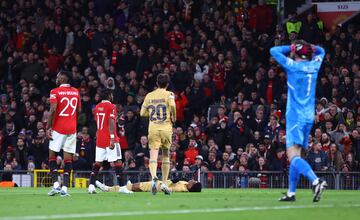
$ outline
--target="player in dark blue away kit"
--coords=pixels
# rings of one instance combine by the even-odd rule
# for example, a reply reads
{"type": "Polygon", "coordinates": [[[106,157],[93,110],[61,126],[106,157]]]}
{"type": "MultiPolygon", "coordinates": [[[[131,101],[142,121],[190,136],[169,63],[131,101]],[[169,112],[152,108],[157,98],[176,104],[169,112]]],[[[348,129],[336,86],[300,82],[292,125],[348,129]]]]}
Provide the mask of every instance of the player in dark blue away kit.
{"type": "Polygon", "coordinates": [[[289,46],[278,46],[271,48],[270,53],[274,58],[283,68],[287,74],[288,93],[286,111],[286,140],[287,154],[290,162],[289,177],[289,191],[278,201],[295,201],[295,192],[297,184],[300,178],[300,174],[304,175],[313,185],[313,191],[314,195],[313,202],[318,202],[323,192],[327,185],[326,181],[318,178],[310,166],[305,160],[301,158],[301,149],[307,150],[308,146],[308,138],[313,124],[315,112],[315,100],[316,84],[318,73],[324,57],[325,53],[324,49],[318,46],[314,46],[309,44],[304,41],[299,41],[289,46]],[[284,55],[290,53],[290,57],[284,55]]]}

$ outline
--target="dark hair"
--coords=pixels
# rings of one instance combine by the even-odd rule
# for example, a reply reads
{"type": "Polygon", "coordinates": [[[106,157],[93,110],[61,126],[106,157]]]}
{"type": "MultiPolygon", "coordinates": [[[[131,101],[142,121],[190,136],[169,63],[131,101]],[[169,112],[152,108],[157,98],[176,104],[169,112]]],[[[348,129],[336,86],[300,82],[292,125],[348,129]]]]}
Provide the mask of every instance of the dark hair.
{"type": "Polygon", "coordinates": [[[189,192],[201,192],[202,186],[200,182],[198,182],[194,184],[189,190],[189,192]]]}
{"type": "Polygon", "coordinates": [[[168,74],[159,74],[157,77],[157,85],[161,88],[166,88],[166,87],[168,84],[170,80],[170,78],[168,74]]]}
{"type": "Polygon", "coordinates": [[[110,102],[110,95],[112,95],[112,91],[108,89],[104,89],[101,94],[101,99],[104,100],[109,100],[110,102]]]}
{"type": "Polygon", "coordinates": [[[59,73],[60,74],[66,77],[67,79],[67,81],[69,84],[72,78],[72,73],[68,71],[62,70],[60,70],[59,73]]]}

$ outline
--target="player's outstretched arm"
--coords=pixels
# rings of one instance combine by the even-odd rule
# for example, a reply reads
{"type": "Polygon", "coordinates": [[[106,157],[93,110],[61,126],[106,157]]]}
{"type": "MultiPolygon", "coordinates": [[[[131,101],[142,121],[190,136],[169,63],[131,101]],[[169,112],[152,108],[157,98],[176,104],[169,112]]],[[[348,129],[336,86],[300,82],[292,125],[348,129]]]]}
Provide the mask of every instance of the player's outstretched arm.
{"type": "Polygon", "coordinates": [[[287,62],[288,58],[285,55],[285,54],[290,53],[291,49],[290,50],[290,46],[275,46],[270,49],[270,53],[274,58],[281,66],[286,67],[288,65],[287,62]]]}

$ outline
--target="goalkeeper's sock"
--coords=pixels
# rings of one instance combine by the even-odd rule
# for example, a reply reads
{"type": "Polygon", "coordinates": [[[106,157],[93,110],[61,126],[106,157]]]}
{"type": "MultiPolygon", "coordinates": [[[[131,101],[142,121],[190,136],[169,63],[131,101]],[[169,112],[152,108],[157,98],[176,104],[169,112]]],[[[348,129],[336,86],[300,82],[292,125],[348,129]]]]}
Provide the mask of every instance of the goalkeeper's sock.
{"type": "Polygon", "coordinates": [[[290,162],[289,173],[289,190],[287,194],[288,196],[292,196],[295,195],[296,188],[299,180],[300,178],[300,174],[295,166],[293,162],[290,162]]]}
{"type": "Polygon", "coordinates": [[[95,185],[96,180],[97,176],[98,173],[101,166],[100,163],[96,162],[93,166],[92,171],[90,175],[90,184],[95,185]]]}
{"type": "Polygon", "coordinates": [[[124,184],[124,180],[123,171],[122,164],[120,162],[116,162],[115,165],[115,170],[116,176],[118,183],[118,185],[123,186],[124,184]]]}
{"type": "Polygon", "coordinates": [[[314,172],[311,167],[305,160],[298,156],[292,158],[291,163],[296,169],[299,173],[306,177],[312,184],[317,178],[316,174],[314,172]]]}
{"type": "Polygon", "coordinates": [[[161,169],[162,171],[162,181],[165,183],[168,178],[169,174],[170,166],[170,162],[168,157],[165,157],[164,159],[163,157],[161,169]]]}
{"type": "Polygon", "coordinates": [[[70,187],[70,178],[72,167],[72,161],[71,159],[67,159],[65,160],[64,161],[64,170],[63,181],[63,185],[67,187],[70,187]]]}
{"type": "Polygon", "coordinates": [[[59,188],[58,177],[58,172],[57,168],[56,157],[54,156],[55,157],[50,157],[49,160],[49,166],[52,180],[54,184],[54,188],[58,188],[56,187],[55,186],[56,181],[58,183],[56,184],[59,188]]]}
{"type": "Polygon", "coordinates": [[[155,160],[150,160],[149,163],[149,168],[151,175],[151,177],[152,179],[157,178],[157,161],[155,160]]]}

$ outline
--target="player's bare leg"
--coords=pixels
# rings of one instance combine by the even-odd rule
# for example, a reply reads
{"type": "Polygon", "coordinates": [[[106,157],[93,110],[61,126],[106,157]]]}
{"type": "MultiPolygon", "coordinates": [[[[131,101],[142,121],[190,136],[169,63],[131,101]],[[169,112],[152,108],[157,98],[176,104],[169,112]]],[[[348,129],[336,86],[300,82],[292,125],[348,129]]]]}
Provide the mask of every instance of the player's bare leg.
{"type": "Polygon", "coordinates": [[[95,162],[93,165],[91,174],[90,175],[90,183],[88,189],[88,193],[90,194],[94,194],[96,193],[95,184],[97,177],[99,171],[102,164],[101,162],[95,162]]]}
{"type": "Polygon", "coordinates": [[[150,156],[149,167],[151,175],[152,182],[151,189],[152,194],[155,195],[157,192],[157,183],[158,179],[157,174],[157,161],[158,157],[159,149],[150,149],[150,156]]]}
{"type": "Polygon", "coordinates": [[[55,151],[49,150],[49,166],[50,170],[51,178],[53,182],[53,186],[52,190],[48,193],[49,196],[53,196],[59,193],[60,193],[61,187],[60,189],[60,184],[58,180],[58,167],[56,161],[56,159],[57,155],[55,151]]]}
{"type": "Polygon", "coordinates": [[[72,157],[73,157],[72,153],[69,153],[64,151],[64,168],[63,181],[63,185],[61,189],[60,194],[62,197],[69,196],[70,196],[67,191],[67,188],[70,187],[70,177],[72,169],[72,157]]]}
{"type": "Polygon", "coordinates": [[[160,188],[166,195],[170,195],[171,193],[171,192],[167,185],[166,186],[166,182],[168,179],[170,167],[170,158],[169,160],[170,154],[169,149],[165,148],[162,148],[162,164],[161,168],[162,174],[162,183],[160,184],[160,188]]]}

